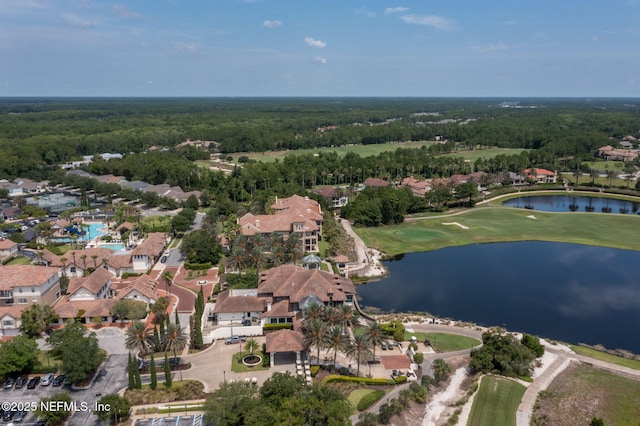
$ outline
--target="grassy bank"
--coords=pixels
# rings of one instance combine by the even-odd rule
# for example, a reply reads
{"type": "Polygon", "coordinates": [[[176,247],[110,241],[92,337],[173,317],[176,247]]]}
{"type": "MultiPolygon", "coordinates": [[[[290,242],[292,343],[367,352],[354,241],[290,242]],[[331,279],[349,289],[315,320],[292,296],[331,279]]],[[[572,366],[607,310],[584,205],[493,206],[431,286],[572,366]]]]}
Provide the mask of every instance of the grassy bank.
{"type": "Polygon", "coordinates": [[[496,426],[516,424],[516,411],[523,395],[526,390],[524,386],[514,381],[492,376],[487,376],[482,379],[480,389],[474,400],[469,419],[467,424],[471,426],[478,425],[492,425],[496,426]]]}
{"type": "Polygon", "coordinates": [[[638,425],[640,398],[640,382],[603,370],[595,368],[582,364],[572,364],[552,381],[548,389],[540,393],[534,409],[533,417],[537,424],[559,425],[563,424],[588,425],[593,417],[603,418],[605,425],[638,425]]]}
{"type": "Polygon", "coordinates": [[[470,349],[480,344],[480,341],[466,336],[444,333],[428,332],[430,333],[422,332],[415,332],[413,333],[405,332],[405,340],[410,340],[411,336],[415,336],[418,342],[418,347],[424,347],[423,343],[425,339],[429,339],[432,347],[439,353],[456,351],[466,349],[470,349]]]}
{"type": "Polygon", "coordinates": [[[638,360],[625,358],[600,351],[582,346],[576,345],[569,345],[573,351],[577,354],[585,356],[610,363],[626,367],[637,370],[640,370],[640,361],[638,360]]]}
{"type": "Polygon", "coordinates": [[[456,216],[433,217],[413,221],[393,226],[374,228],[355,228],[367,246],[378,249],[391,256],[403,253],[429,251],[451,246],[459,246],[483,243],[523,241],[541,241],[564,242],[636,250],[640,250],[640,242],[634,233],[628,231],[640,225],[640,216],[591,213],[554,213],[499,207],[486,207],[468,210],[456,216]],[[465,230],[456,225],[443,224],[456,222],[469,228],[465,230]]]}

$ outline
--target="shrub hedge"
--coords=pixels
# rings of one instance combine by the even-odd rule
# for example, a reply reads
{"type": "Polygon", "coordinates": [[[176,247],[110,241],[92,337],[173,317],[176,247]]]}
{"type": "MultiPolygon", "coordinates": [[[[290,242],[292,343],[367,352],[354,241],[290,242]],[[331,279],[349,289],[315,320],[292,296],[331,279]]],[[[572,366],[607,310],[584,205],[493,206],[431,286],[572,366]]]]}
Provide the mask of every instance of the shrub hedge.
{"type": "Polygon", "coordinates": [[[316,365],[312,365],[314,366],[310,366],[310,372],[312,377],[316,377],[317,373],[318,374],[320,367],[316,365]]]}
{"type": "Polygon", "coordinates": [[[322,381],[325,383],[334,383],[343,382],[360,383],[366,385],[382,386],[383,385],[393,385],[396,383],[392,380],[381,378],[371,378],[350,376],[338,375],[329,375],[322,381]]]}
{"type": "Polygon", "coordinates": [[[270,323],[263,325],[263,330],[266,331],[271,331],[285,329],[292,329],[293,325],[294,324],[289,323],[275,324],[268,324],[270,323]]]}
{"type": "Polygon", "coordinates": [[[398,376],[394,378],[395,383],[398,384],[402,384],[406,383],[408,379],[407,376],[401,375],[403,376],[398,376]]]}
{"type": "Polygon", "coordinates": [[[201,263],[197,263],[185,262],[184,264],[186,269],[193,270],[207,270],[211,268],[212,266],[211,262],[201,263]]]}
{"type": "Polygon", "coordinates": [[[367,409],[372,405],[382,398],[386,393],[382,390],[375,390],[370,393],[366,394],[363,398],[361,398],[357,405],[357,411],[363,411],[367,409]]]}

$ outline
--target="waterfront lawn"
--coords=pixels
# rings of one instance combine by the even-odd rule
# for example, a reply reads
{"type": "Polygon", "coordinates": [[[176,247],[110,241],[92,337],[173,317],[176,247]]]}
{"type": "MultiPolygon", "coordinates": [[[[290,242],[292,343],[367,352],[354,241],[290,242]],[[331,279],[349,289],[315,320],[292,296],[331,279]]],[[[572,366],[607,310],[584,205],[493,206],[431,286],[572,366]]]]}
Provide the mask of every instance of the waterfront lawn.
{"type": "Polygon", "coordinates": [[[516,411],[526,388],[522,385],[514,381],[492,376],[487,376],[482,379],[479,391],[474,400],[467,425],[473,426],[490,425],[499,426],[516,425],[516,411]]]}
{"type": "Polygon", "coordinates": [[[609,363],[618,365],[637,370],[640,370],[640,360],[630,359],[607,353],[593,349],[582,346],[574,345],[569,345],[573,351],[577,354],[604,361],[609,363]]]}
{"type": "Polygon", "coordinates": [[[640,417],[640,381],[619,375],[584,364],[571,364],[559,375],[552,382],[546,391],[542,391],[539,395],[534,408],[533,419],[539,421],[535,424],[545,424],[556,425],[563,424],[588,425],[593,417],[603,419],[605,425],[637,425],[640,417]]]}
{"type": "Polygon", "coordinates": [[[640,218],[636,215],[620,215],[596,213],[554,213],[502,207],[478,207],[454,216],[430,217],[407,221],[401,225],[373,228],[354,228],[367,246],[382,250],[388,257],[403,253],[429,251],[451,246],[459,246],[482,243],[522,241],[550,241],[602,246],[623,249],[640,250],[640,240],[628,229],[633,229],[640,224],[640,218]],[[470,229],[463,229],[456,225],[442,225],[456,221],[470,229]]]}
{"type": "Polygon", "coordinates": [[[454,334],[430,332],[429,333],[421,332],[417,332],[413,333],[405,332],[405,340],[410,341],[411,336],[415,336],[417,340],[419,349],[424,345],[424,340],[429,339],[432,346],[438,353],[451,352],[466,349],[470,349],[480,344],[481,342],[475,339],[465,336],[454,334]]]}

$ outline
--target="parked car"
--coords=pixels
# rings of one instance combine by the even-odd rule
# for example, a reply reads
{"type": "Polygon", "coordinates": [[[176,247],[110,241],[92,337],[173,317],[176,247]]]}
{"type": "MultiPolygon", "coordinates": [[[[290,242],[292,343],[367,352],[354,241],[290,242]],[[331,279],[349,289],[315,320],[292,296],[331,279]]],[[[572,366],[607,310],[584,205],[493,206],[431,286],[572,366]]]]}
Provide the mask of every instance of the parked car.
{"type": "Polygon", "coordinates": [[[25,417],[26,417],[27,411],[22,410],[18,410],[20,411],[17,411],[13,419],[13,422],[16,423],[21,423],[23,422],[25,417]]]}
{"type": "Polygon", "coordinates": [[[38,418],[34,426],[46,426],[47,423],[46,420],[39,418],[38,418]]]}
{"type": "Polygon", "coordinates": [[[54,374],[52,373],[47,373],[43,378],[41,384],[41,386],[49,386],[51,383],[54,377],[54,374]]]}
{"type": "Polygon", "coordinates": [[[5,411],[2,417],[2,418],[4,421],[8,421],[12,420],[12,419],[17,412],[18,411],[9,410],[7,411],[5,411]]]}
{"type": "Polygon", "coordinates": [[[17,389],[22,389],[24,386],[28,381],[28,377],[26,376],[20,376],[16,381],[14,388],[17,389]]]}
{"type": "Polygon", "coordinates": [[[384,341],[382,344],[381,342],[381,349],[383,350],[387,350],[387,345],[384,341]]]}
{"type": "Polygon", "coordinates": [[[58,387],[62,385],[63,384],[66,377],[65,375],[58,375],[53,379],[52,384],[53,387],[58,387]]]}
{"type": "Polygon", "coordinates": [[[207,284],[207,280],[200,280],[196,283],[199,285],[205,285],[207,284]]]}
{"type": "Polygon", "coordinates": [[[225,344],[232,344],[241,343],[246,341],[246,337],[244,336],[239,336],[235,335],[225,339],[225,344]]]}
{"type": "Polygon", "coordinates": [[[165,255],[163,256],[162,257],[160,261],[162,262],[160,263],[165,263],[167,260],[169,258],[165,255]]]}
{"type": "Polygon", "coordinates": [[[14,386],[15,382],[15,378],[11,377],[10,377],[4,382],[3,387],[5,389],[10,389],[14,386]]]}
{"type": "Polygon", "coordinates": [[[251,320],[247,319],[243,320],[243,326],[251,326],[251,320]]]}
{"type": "Polygon", "coordinates": [[[36,376],[29,380],[27,387],[27,389],[35,389],[38,385],[40,382],[41,378],[38,376],[36,376]]]}

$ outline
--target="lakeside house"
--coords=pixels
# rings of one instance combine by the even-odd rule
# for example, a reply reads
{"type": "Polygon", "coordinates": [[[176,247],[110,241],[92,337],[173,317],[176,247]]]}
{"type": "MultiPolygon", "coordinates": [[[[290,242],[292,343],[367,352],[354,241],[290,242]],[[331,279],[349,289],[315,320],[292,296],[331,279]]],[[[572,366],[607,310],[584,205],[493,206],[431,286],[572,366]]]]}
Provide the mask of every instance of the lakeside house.
{"type": "Polygon", "coordinates": [[[524,170],[523,169],[523,174],[526,178],[535,182],[536,183],[556,183],[557,179],[557,173],[545,169],[539,168],[529,168],[524,170]]]}
{"type": "Polygon", "coordinates": [[[606,145],[608,146],[601,147],[597,149],[597,155],[601,157],[606,160],[628,161],[632,161],[638,158],[639,154],[639,149],[621,149],[615,148],[610,145],[606,145]]]}
{"type": "Polygon", "coordinates": [[[288,264],[273,268],[260,274],[258,285],[258,289],[228,290],[221,292],[218,296],[214,310],[219,325],[229,325],[247,320],[258,322],[263,326],[267,324],[290,324],[295,331],[299,329],[303,310],[314,302],[323,305],[353,305],[356,293],[355,287],[350,279],[318,269],[306,269],[297,265],[288,264]]]}
{"type": "Polygon", "coordinates": [[[237,220],[243,235],[249,237],[259,234],[267,236],[276,234],[286,238],[294,234],[299,238],[302,252],[318,252],[320,236],[322,231],[323,217],[320,205],[314,200],[295,195],[280,200],[276,197],[275,203],[270,207],[274,210],[274,214],[266,215],[255,215],[248,213],[237,220]]]}

